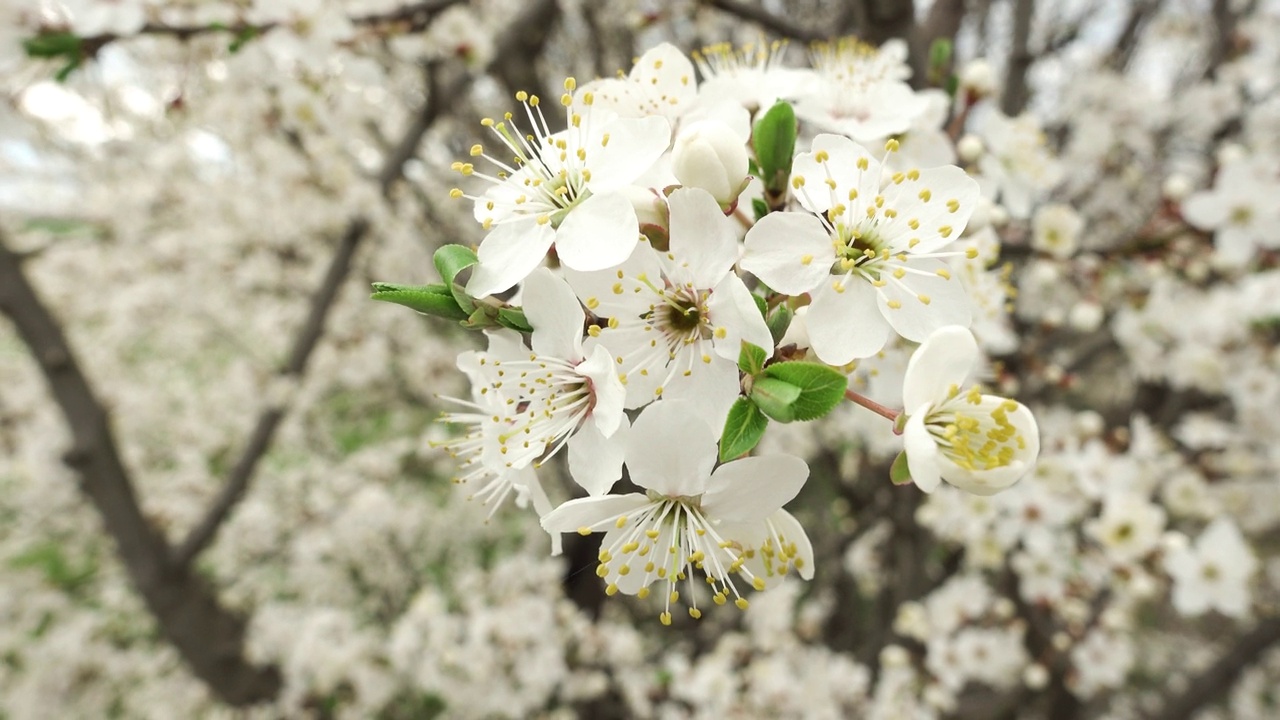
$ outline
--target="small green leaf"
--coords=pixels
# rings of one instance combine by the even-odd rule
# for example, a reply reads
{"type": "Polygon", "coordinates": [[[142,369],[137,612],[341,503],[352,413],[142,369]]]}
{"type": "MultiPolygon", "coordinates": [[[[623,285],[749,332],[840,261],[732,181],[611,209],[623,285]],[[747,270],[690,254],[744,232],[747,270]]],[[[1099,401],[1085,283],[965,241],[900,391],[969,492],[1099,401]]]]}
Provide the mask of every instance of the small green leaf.
{"type": "Polygon", "coordinates": [[[521,308],[502,308],[498,310],[498,323],[503,326],[521,332],[531,333],[533,330],[521,308]]]}
{"type": "Polygon", "coordinates": [[[54,77],[57,82],[64,83],[71,74],[73,72],[80,66],[81,61],[79,57],[73,57],[56,73],[54,77]]]}
{"type": "Polygon", "coordinates": [[[50,58],[62,56],[68,56],[78,59],[81,53],[82,45],[81,38],[72,33],[62,32],[51,32],[37,35],[22,41],[23,47],[28,56],[34,58],[50,58]]]}
{"type": "Polygon", "coordinates": [[[768,424],[768,419],[752,401],[741,396],[730,409],[719,445],[719,458],[721,462],[727,462],[748,452],[758,444],[768,424]]]}
{"type": "Polygon", "coordinates": [[[770,212],[767,202],[761,198],[752,198],[752,206],[755,220],[758,221],[770,212]]]}
{"type": "Polygon", "coordinates": [[[904,451],[899,453],[892,464],[890,471],[890,479],[894,485],[901,485],[910,484],[912,481],[908,464],[906,452],[904,451]]]}
{"type": "Polygon", "coordinates": [[[238,32],[233,40],[228,46],[228,52],[232,54],[238,53],[248,42],[257,37],[260,31],[257,27],[251,26],[246,26],[238,32]]]}
{"type": "Polygon", "coordinates": [[[465,327],[476,329],[482,329],[492,327],[496,321],[496,312],[490,306],[478,305],[475,309],[462,323],[465,327]]]}
{"type": "Polygon", "coordinates": [[[754,376],[762,370],[768,355],[766,350],[743,340],[741,344],[740,356],[738,362],[738,366],[742,372],[750,376],[754,376]]]}
{"type": "Polygon", "coordinates": [[[939,38],[934,40],[930,47],[929,54],[929,66],[931,71],[940,73],[951,60],[953,48],[951,41],[946,38],[939,38]]]}
{"type": "Polygon", "coordinates": [[[778,101],[754,124],[752,141],[761,174],[761,179],[768,191],[777,193],[786,191],[791,172],[797,133],[797,120],[793,109],[786,101],[778,101]]]}
{"type": "Polygon", "coordinates": [[[478,259],[475,252],[468,247],[458,244],[447,244],[438,249],[433,256],[433,262],[443,281],[447,285],[454,283],[456,275],[463,270],[477,263],[478,259]]]}
{"type": "Polygon", "coordinates": [[[774,342],[775,346],[779,344],[788,329],[794,314],[792,310],[785,305],[779,305],[774,311],[771,316],[767,318],[766,323],[769,329],[774,342]]]}
{"type": "Polygon", "coordinates": [[[838,371],[820,363],[793,361],[772,364],[764,370],[764,375],[768,378],[780,380],[799,388],[801,392],[790,408],[795,420],[808,421],[824,416],[837,406],[843,398],[847,385],[847,377],[838,371]]]}
{"type": "Polygon", "coordinates": [[[455,320],[465,320],[469,315],[460,308],[446,285],[438,284],[419,286],[412,286],[387,283],[374,283],[372,299],[406,306],[420,313],[455,320]]]}
{"type": "Polygon", "coordinates": [[[752,294],[753,300],[763,319],[767,318],[768,307],[764,298],[756,294],[752,294]]]}
{"type": "Polygon", "coordinates": [[[781,422],[788,423],[796,419],[794,407],[803,392],[801,388],[786,381],[767,377],[756,378],[752,386],[750,397],[768,417],[781,422]]]}

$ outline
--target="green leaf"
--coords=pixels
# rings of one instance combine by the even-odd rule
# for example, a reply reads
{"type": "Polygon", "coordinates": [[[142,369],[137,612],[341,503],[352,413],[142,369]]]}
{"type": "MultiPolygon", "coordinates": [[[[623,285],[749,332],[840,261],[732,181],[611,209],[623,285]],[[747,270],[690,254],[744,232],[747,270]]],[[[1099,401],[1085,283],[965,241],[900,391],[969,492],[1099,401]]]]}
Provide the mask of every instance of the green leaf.
{"type": "Polygon", "coordinates": [[[894,485],[901,485],[910,484],[912,481],[908,464],[906,452],[904,451],[899,453],[892,464],[890,471],[890,479],[894,485]]]}
{"type": "Polygon", "coordinates": [[[73,33],[61,32],[52,32],[40,34],[22,41],[23,47],[28,56],[34,58],[52,58],[66,55],[78,59],[81,53],[82,47],[82,39],[73,33]]]}
{"type": "Polygon", "coordinates": [[[767,303],[764,298],[756,294],[752,294],[753,300],[763,319],[767,318],[768,308],[767,303]]]}
{"type": "Polygon", "coordinates": [[[755,220],[758,221],[770,212],[767,204],[763,198],[752,198],[752,206],[755,220]]]}
{"type": "Polygon", "coordinates": [[[65,82],[70,75],[80,66],[81,61],[79,57],[73,57],[56,73],[54,77],[57,82],[61,83],[65,82]]]}
{"type": "Polygon", "coordinates": [[[742,372],[750,376],[754,376],[762,370],[768,355],[766,350],[743,340],[741,344],[740,356],[738,362],[738,366],[742,372]]]}
{"type": "Polygon", "coordinates": [[[387,283],[374,283],[372,299],[406,306],[420,313],[455,320],[464,320],[469,316],[458,304],[447,286],[440,284],[420,286],[412,286],[387,283]]]}
{"type": "Polygon", "coordinates": [[[791,422],[796,419],[794,408],[802,393],[802,388],[782,380],[766,377],[756,378],[752,386],[750,397],[768,417],[786,423],[791,422]]]}
{"type": "Polygon", "coordinates": [[[775,345],[776,346],[780,343],[788,328],[795,312],[785,305],[779,305],[774,311],[771,316],[767,318],[766,323],[769,329],[775,345]]]}
{"type": "Polygon", "coordinates": [[[929,49],[929,69],[940,74],[951,60],[953,48],[951,41],[946,38],[939,38],[934,40],[929,49]]]}
{"type": "Polygon", "coordinates": [[[477,263],[478,259],[474,251],[464,245],[456,244],[449,244],[441,247],[433,254],[433,262],[445,285],[454,283],[456,275],[463,270],[477,263]]]}
{"type": "Polygon", "coordinates": [[[785,192],[791,172],[797,133],[797,120],[793,109],[786,101],[779,101],[772,107],[754,124],[752,140],[756,157],[761,173],[761,179],[767,190],[775,193],[785,192]]]}
{"type": "Polygon", "coordinates": [[[534,331],[521,308],[502,308],[498,310],[498,323],[505,327],[522,332],[530,333],[534,331]]]}
{"type": "Polygon", "coordinates": [[[235,37],[228,46],[228,52],[234,54],[238,52],[250,41],[259,35],[259,28],[252,26],[246,26],[238,32],[235,37]]]}
{"type": "Polygon", "coordinates": [[[758,444],[768,424],[768,419],[752,401],[744,397],[739,397],[729,411],[719,445],[719,458],[721,462],[727,462],[748,452],[758,444]]]}
{"type": "Polygon", "coordinates": [[[847,387],[847,377],[842,373],[823,364],[799,361],[793,361],[773,364],[764,369],[765,377],[786,382],[800,389],[801,393],[791,406],[791,411],[795,420],[808,421],[824,416],[840,403],[847,387]]]}

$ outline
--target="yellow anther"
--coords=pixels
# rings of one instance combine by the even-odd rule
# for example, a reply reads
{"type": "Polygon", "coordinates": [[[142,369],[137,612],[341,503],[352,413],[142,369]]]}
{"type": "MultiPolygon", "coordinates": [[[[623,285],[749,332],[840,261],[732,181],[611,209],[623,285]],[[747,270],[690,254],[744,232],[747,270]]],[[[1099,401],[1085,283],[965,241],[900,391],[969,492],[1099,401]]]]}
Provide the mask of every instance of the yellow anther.
{"type": "Polygon", "coordinates": [[[829,155],[824,149],[815,153],[814,158],[815,162],[820,163],[826,163],[829,159],[829,155]]]}
{"type": "Polygon", "coordinates": [[[588,536],[593,533],[590,528],[586,526],[582,526],[577,529],[578,534],[582,536],[588,536]]]}
{"type": "Polygon", "coordinates": [[[672,622],[672,617],[669,612],[663,611],[659,616],[660,622],[665,626],[670,626],[672,622]]]}
{"type": "Polygon", "coordinates": [[[766,585],[765,581],[759,577],[755,577],[752,582],[753,587],[758,591],[762,591],[765,589],[766,585]]]}
{"type": "MultiPolygon", "coordinates": [[[[801,264],[805,266],[810,265],[813,260],[813,256],[809,254],[806,254],[801,256],[801,264]]],[[[460,196],[460,191],[458,191],[458,192],[460,196]]]]}
{"type": "Polygon", "coordinates": [[[697,619],[701,619],[699,618],[703,615],[699,609],[691,607],[689,610],[689,614],[692,618],[697,619]]]}
{"type": "Polygon", "coordinates": [[[938,231],[940,235],[944,238],[949,238],[953,231],[953,228],[948,225],[946,226],[941,226],[938,231]]]}
{"type": "Polygon", "coordinates": [[[886,143],[885,148],[887,152],[896,152],[900,149],[900,145],[899,140],[891,138],[886,143]]]}
{"type": "Polygon", "coordinates": [[[920,302],[925,305],[929,305],[931,302],[931,298],[927,295],[921,294],[917,296],[917,297],[920,302]]]}
{"type": "Polygon", "coordinates": [[[627,518],[625,515],[617,518],[615,523],[615,527],[620,529],[624,527],[627,523],[627,518]]]}
{"type": "Polygon", "coordinates": [[[856,165],[859,170],[866,171],[869,167],[869,163],[867,157],[861,157],[857,161],[856,165]]]}
{"type": "Polygon", "coordinates": [[[564,89],[569,92],[573,92],[576,88],[576,81],[574,77],[566,77],[563,84],[564,89]]]}
{"type": "Polygon", "coordinates": [[[449,191],[449,197],[452,199],[457,199],[461,198],[465,195],[462,190],[458,188],[454,188],[449,191]]]}
{"type": "Polygon", "coordinates": [[[608,584],[605,590],[607,596],[612,596],[616,595],[619,589],[617,585],[613,583],[608,584]]]}
{"type": "Polygon", "coordinates": [[[931,191],[927,189],[922,189],[918,195],[919,199],[925,202],[929,202],[931,199],[931,191]]]}
{"type": "Polygon", "coordinates": [[[642,587],[637,593],[637,597],[642,600],[647,598],[650,593],[650,588],[646,587],[642,587]]]}
{"type": "Polygon", "coordinates": [[[735,600],[735,605],[741,610],[746,610],[749,606],[749,602],[744,598],[740,597],[735,600]]]}
{"type": "Polygon", "coordinates": [[[900,309],[902,306],[901,302],[897,300],[887,300],[887,306],[891,309],[900,309]]]}

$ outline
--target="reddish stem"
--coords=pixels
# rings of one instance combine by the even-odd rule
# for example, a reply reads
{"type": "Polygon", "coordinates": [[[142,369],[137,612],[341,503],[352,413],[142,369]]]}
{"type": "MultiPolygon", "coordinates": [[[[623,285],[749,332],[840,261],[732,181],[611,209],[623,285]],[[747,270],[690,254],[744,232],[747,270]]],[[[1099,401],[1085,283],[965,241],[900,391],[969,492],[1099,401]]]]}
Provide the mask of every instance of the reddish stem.
{"type": "Polygon", "coordinates": [[[873,401],[868,398],[857,393],[852,390],[846,390],[845,397],[849,400],[882,416],[891,421],[896,421],[898,417],[901,413],[873,401]]]}

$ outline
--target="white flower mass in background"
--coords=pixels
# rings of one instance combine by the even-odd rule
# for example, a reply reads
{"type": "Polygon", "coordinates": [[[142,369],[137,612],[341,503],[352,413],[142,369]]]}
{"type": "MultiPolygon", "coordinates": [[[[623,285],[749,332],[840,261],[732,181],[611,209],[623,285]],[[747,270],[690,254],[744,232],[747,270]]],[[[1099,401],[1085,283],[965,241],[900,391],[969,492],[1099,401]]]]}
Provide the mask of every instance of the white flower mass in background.
{"type": "MultiPolygon", "coordinates": [[[[1280,10],[1271,3],[990,3],[982,18],[971,2],[948,43],[861,42],[822,1],[757,24],[734,14],[737,3],[517,2],[53,0],[0,5],[0,239],[59,321],[109,417],[144,518],[175,546],[198,524],[240,456],[257,414],[278,407],[285,417],[244,495],[192,569],[245,624],[244,658],[279,672],[278,692],[236,709],[195,675],[145,603],[66,458],[73,441],[22,336],[0,323],[0,717],[492,718],[497,717],[1097,718],[1112,717],[1276,718],[1280,674],[1280,421],[1280,10]],[[302,374],[279,373],[352,218],[370,226],[302,374]],[[1110,45],[1136,12],[1130,47],[1110,45]],[[1023,6],[1035,11],[1016,48],[1023,6]]],[[[916,2],[918,32],[951,5],[916,2]]]]}

